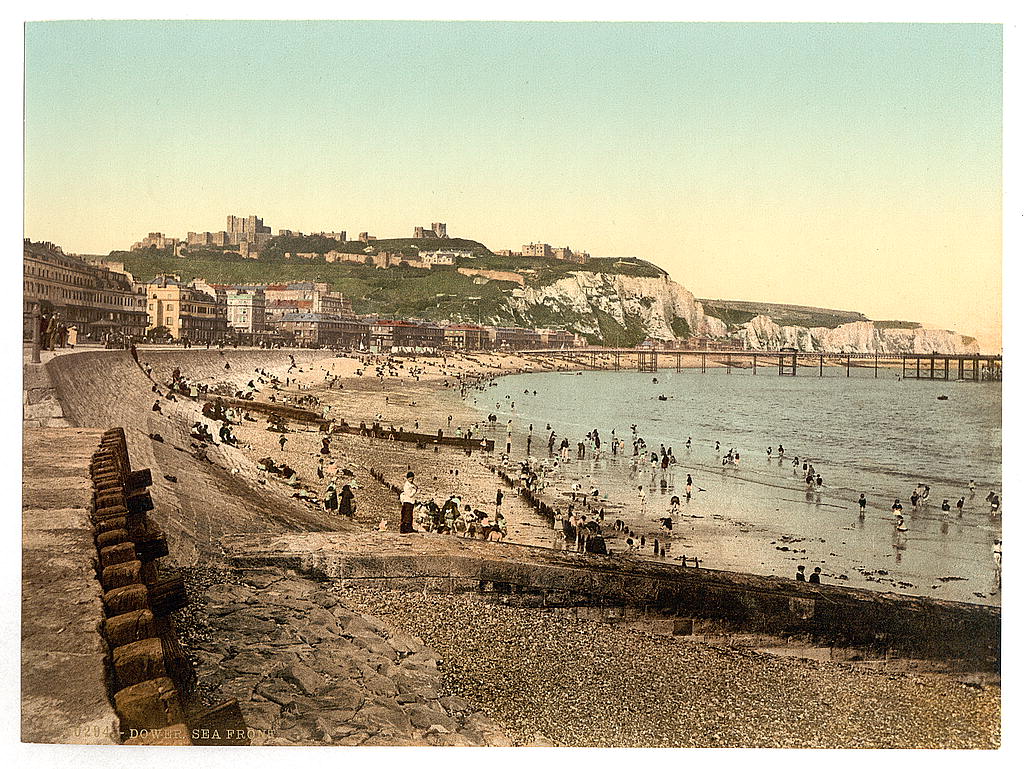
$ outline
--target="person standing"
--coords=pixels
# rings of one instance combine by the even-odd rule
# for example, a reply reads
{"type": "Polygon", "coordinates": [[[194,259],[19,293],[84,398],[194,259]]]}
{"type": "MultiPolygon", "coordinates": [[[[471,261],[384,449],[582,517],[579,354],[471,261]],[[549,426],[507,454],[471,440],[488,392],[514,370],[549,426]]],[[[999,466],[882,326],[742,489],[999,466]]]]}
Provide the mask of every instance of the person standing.
{"type": "Polygon", "coordinates": [[[500,511],[503,500],[504,495],[502,490],[498,488],[496,495],[496,516],[500,511]]]}
{"type": "Polygon", "coordinates": [[[804,571],[805,568],[802,564],[797,566],[796,580],[802,582],[806,582],[806,577],[804,571]]]}
{"type": "Polygon", "coordinates": [[[820,584],[821,567],[815,567],[814,572],[810,576],[808,582],[814,584],[820,584]]]}
{"type": "Polygon", "coordinates": [[[418,489],[414,482],[414,473],[410,470],[406,476],[406,480],[400,497],[401,507],[400,533],[413,533],[413,510],[416,500],[418,489]]]}
{"type": "Polygon", "coordinates": [[[350,485],[344,485],[340,496],[339,505],[339,513],[346,516],[351,517],[354,513],[355,502],[353,493],[350,485]]]}
{"type": "Polygon", "coordinates": [[[867,501],[864,493],[861,493],[858,503],[861,517],[864,517],[865,514],[867,501]]]}

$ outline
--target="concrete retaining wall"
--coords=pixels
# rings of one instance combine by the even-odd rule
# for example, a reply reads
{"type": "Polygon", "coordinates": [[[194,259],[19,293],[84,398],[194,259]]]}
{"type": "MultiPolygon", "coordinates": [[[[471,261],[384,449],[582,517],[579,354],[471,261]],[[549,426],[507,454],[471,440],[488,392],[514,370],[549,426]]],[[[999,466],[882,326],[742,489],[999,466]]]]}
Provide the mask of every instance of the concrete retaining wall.
{"type": "Polygon", "coordinates": [[[521,604],[541,606],[600,605],[637,606],[669,616],[717,620],[746,631],[782,636],[807,635],[822,643],[869,648],[908,656],[955,661],[965,669],[998,669],[1000,649],[1000,611],[993,607],[880,593],[861,589],[803,583],[783,579],[651,563],[625,557],[566,553],[502,543],[498,545],[446,537],[374,533],[353,553],[353,545],[322,534],[312,543],[300,543],[296,537],[225,539],[229,559],[237,566],[278,565],[325,579],[404,590],[451,592],[479,591],[506,595],[521,604]]]}

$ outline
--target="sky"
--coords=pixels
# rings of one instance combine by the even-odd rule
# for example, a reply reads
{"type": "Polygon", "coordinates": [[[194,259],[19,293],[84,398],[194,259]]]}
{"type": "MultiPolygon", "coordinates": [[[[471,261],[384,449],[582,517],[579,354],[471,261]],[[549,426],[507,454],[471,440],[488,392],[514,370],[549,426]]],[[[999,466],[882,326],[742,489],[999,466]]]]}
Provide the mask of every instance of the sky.
{"type": "Polygon", "coordinates": [[[771,301],[858,310],[875,319],[907,319],[976,336],[986,350],[1001,348],[1002,154],[1002,29],[994,24],[470,23],[376,22],[41,22],[26,25],[25,235],[81,254],[128,248],[152,230],[183,238],[187,231],[224,230],[226,215],[257,215],[276,230],[371,232],[379,237],[410,237],[414,226],[444,220],[450,235],[473,238],[496,250],[538,241],[586,250],[595,256],[639,256],[660,265],[698,297],[771,301]]]}

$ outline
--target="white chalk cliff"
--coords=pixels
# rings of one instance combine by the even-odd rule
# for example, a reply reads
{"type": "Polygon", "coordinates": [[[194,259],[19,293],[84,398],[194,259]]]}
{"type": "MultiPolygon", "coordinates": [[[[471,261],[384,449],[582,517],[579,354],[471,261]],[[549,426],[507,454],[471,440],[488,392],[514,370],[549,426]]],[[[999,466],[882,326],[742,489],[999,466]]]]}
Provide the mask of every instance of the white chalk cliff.
{"type": "Polygon", "coordinates": [[[601,335],[597,313],[602,312],[623,327],[639,323],[646,337],[669,341],[691,334],[723,339],[728,336],[742,340],[749,349],[776,349],[789,346],[805,352],[922,353],[972,354],[980,351],[976,341],[951,331],[920,328],[910,329],[880,328],[870,321],[845,323],[835,328],[820,327],[780,326],[766,315],[759,315],[730,332],[723,320],[707,314],[691,292],[668,277],[641,277],[586,271],[575,271],[547,285],[518,287],[506,301],[506,308],[519,318],[543,326],[556,317],[559,325],[579,334],[601,335]],[[685,329],[677,320],[686,322],[685,329]]]}
{"type": "Polygon", "coordinates": [[[581,334],[598,334],[600,330],[595,311],[604,312],[624,328],[628,318],[639,319],[647,336],[657,339],[676,340],[672,324],[675,319],[684,319],[692,334],[720,337],[726,335],[726,326],[720,319],[705,315],[702,305],[694,299],[693,294],[667,277],[633,277],[619,274],[577,271],[544,286],[530,286],[517,290],[507,302],[508,308],[517,314],[529,317],[544,307],[544,314],[553,313],[561,317],[566,328],[581,334]]]}
{"type": "Polygon", "coordinates": [[[780,326],[767,316],[760,315],[741,325],[737,335],[751,349],[778,349],[782,347],[792,347],[804,352],[845,352],[886,354],[907,353],[975,354],[979,352],[977,341],[948,330],[917,328],[911,329],[879,328],[871,321],[846,323],[834,328],[818,327],[780,326]]]}

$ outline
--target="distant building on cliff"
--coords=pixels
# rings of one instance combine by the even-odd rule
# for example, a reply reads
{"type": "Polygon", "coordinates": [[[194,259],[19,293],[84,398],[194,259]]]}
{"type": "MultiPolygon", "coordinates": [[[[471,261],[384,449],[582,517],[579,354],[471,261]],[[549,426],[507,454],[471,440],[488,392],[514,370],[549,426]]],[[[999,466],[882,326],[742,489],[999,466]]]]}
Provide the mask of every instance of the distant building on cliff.
{"type": "Polygon", "coordinates": [[[170,249],[176,256],[180,256],[182,245],[180,239],[176,238],[166,237],[160,232],[150,232],[146,237],[131,246],[131,250],[140,250],[153,247],[162,250],[166,250],[170,249]]]}
{"type": "Polygon", "coordinates": [[[431,224],[430,229],[419,226],[414,227],[413,239],[447,239],[446,223],[435,222],[431,224]]]}

